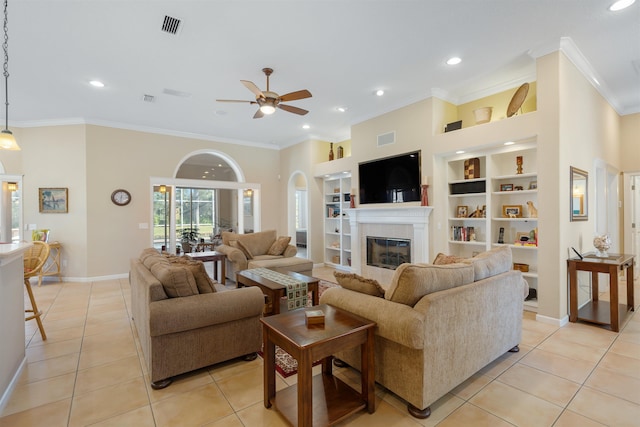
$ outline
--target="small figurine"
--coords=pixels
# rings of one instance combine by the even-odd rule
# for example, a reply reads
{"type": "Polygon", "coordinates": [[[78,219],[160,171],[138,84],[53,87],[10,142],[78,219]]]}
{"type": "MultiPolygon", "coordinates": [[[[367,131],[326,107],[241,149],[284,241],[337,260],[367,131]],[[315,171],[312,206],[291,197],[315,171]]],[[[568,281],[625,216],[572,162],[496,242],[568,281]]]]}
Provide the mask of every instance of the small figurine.
{"type": "Polygon", "coordinates": [[[529,212],[529,217],[532,218],[536,218],[538,217],[538,213],[537,209],[534,205],[532,201],[527,201],[527,204],[529,212]]]}

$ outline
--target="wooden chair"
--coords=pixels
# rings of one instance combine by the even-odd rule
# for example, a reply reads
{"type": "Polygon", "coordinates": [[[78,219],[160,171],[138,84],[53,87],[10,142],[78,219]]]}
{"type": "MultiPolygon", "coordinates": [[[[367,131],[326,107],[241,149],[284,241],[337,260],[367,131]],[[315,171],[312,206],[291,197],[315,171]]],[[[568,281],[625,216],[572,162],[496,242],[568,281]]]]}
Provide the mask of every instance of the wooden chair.
{"type": "Polygon", "coordinates": [[[40,271],[49,257],[50,249],[47,243],[40,241],[34,241],[32,247],[25,251],[24,256],[24,281],[31,304],[32,309],[26,309],[24,313],[34,313],[26,317],[25,316],[25,321],[36,319],[43,341],[47,339],[41,319],[42,311],[38,309],[31,287],[30,278],[33,277],[38,276],[40,271]]]}

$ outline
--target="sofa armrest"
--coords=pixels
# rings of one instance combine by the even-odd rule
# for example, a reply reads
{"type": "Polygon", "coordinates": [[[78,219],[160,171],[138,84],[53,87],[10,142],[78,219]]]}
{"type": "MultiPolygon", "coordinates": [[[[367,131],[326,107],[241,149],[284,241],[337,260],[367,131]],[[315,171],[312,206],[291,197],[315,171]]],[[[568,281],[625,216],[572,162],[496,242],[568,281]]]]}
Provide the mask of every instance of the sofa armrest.
{"type": "Polygon", "coordinates": [[[250,317],[260,317],[264,307],[264,295],[258,287],[247,287],[236,289],[232,289],[225,291],[157,301],[150,304],[150,323],[149,327],[151,336],[157,336],[185,331],[233,321],[250,317]]]}
{"type": "Polygon", "coordinates": [[[246,269],[248,261],[244,253],[240,249],[229,246],[224,244],[217,247],[216,251],[226,254],[228,260],[241,268],[236,269],[239,271],[246,269]]]}
{"type": "Polygon", "coordinates": [[[286,258],[289,257],[293,257],[297,255],[297,247],[293,245],[288,245],[282,255],[282,256],[286,258]]]}
{"type": "Polygon", "coordinates": [[[327,289],[320,298],[320,303],[325,303],[376,322],[376,334],[382,337],[413,349],[421,349],[424,345],[424,316],[409,306],[387,300],[383,298],[357,292],[337,287],[327,289]]]}

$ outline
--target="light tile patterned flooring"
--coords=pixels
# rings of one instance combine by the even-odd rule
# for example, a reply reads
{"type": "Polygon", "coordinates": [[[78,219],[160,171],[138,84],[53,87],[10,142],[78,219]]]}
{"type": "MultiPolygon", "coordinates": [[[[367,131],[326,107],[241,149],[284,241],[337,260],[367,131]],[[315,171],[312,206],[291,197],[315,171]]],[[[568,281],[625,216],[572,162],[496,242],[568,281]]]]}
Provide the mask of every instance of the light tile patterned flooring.
{"type": "MultiPolygon", "coordinates": [[[[274,427],[287,425],[275,411],[265,409],[262,400],[262,359],[249,362],[234,360],[181,376],[167,389],[155,391],[150,388],[135,329],[130,321],[130,289],[127,279],[89,283],[51,282],[34,289],[37,301],[46,314],[43,320],[49,340],[42,342],[34,321],[27,322],[26,347],[28,363],[14,391],[0,415],[0,426],[147,426],[274,427]]],[[[373,415],[362,412],[342,422],[339,426],[393,427],[400,426],[557,426],[640,426],[640,318],[636,313],[619,334],[586,324],[569,324],[561,328],[534,321],[533,314],[525,312],[520,353],[507,353],[432,405],[432,416],[424,421],[408,416],[405,403],[381,387],[377,387],[376,411],[373,415]]],[[[353,384],[360,378],[351,369],[336,369],[335,373],[353,384]]],[[[285,379],[278,376],[277,389],[296,383],[296,375],[285,379]]],[[[317,269],[313,274],[330,280],[331,270],[317,269]]]]}

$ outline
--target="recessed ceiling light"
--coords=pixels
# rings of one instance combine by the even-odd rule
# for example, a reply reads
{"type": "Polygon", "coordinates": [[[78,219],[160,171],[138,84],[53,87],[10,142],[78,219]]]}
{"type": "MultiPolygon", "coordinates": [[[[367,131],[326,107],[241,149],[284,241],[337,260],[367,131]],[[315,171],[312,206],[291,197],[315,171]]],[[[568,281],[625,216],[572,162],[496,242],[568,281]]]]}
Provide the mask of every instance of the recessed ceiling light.
{"type": "Polygon", "coordinates": [[[310,125],[306,124],[305,124],[301,127],[304,129],[310,129],[310,125]]]}
{"type": "Polygon", "coordinates": [[[374,93],[378,96],[383,96],[385,92],[383,91],[385,90],[380,89],[378,90],[374,93]]]}
{"type": "Polygon", "coordinates": [[[611,11],[617,11],[622,10],[632,5],[635,1],[636,0],[619,0],[615,2],[609,7],[610,12],[611,11]]]}
{"type": "Polygon", "coordinates": [[[95,87],[101,88],[105,86],[106,85],[102,82],[97,80],[92,80],[88,82],[90,83],[89,84],[95,87]]]}
{"type": "Polygon", "coordinates": [[[340,107],[336,107],[336,110],[339,112],[346,112],[348,108],[343,106],[338,106],[340,107]]]}
{"type": "Polygon", "coordinates": [[[512,141],[509,141],[504,143],[505,146],[513,145],[516,143],[512,141]]]}
{"type": "Polygon", "coordinates": [[[455,154],[462,154],[466,152],[463,150],[459,150],[455,152],[457,153],[455,154]]]}
{"type": "Polygon", "coordinates": [[[449,65],[456,65],[462,62],[461,58],[457,57],[451,57],[445,62],[449,65]]]}

